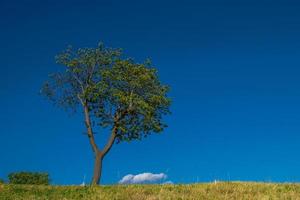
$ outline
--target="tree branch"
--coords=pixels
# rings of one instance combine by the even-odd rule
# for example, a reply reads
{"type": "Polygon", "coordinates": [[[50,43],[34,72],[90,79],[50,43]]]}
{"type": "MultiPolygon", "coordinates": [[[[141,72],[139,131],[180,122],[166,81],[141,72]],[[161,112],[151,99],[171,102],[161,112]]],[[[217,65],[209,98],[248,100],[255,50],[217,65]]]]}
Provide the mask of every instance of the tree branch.
{"type": "Polygon", "coordinates": [[[87,129],[87,134],[94,153],[97,154],[99,151],[97,144],[96,144],[92,128],[91,123],[88,107],[86,102],[84,105],[85,122],[87,129]]]}
{"type": "Polygon", "coordinates": [[[117,126],[114,126],[113,130],[112,131],[111,135],[107,143],[102,151],[102,156],[104,157],[109,151],[114,143],[117,133],[117,126]]]}
{"type": "Polygon", "coordinates": [[[82,99],[78,93],[77,96],[77,97],[82,105],[83,107],[84,105],[84,103],[82,99]]]}
{"type": "Polygon", "coordinates": [[[84,92],[84,86],[82,82],[78,77],[76,77],[78,76],[73,73],[71,73],[73,77],[77,82],[81,88],[82,92],[84,92]]]}
{"type": "Polygon", "coordinates": [[[102,152],[102,156],[104,157],[110,150],[113,145],[117,135],[118,129],[118,124],[119,120],[123,118],[127,113],[127,110],[124,111],[119,114],[119,112],[117,112],[114,118],[114,125],[112,130],[111,135],[107,143],[104,148],[101,152],[102,152]]]}

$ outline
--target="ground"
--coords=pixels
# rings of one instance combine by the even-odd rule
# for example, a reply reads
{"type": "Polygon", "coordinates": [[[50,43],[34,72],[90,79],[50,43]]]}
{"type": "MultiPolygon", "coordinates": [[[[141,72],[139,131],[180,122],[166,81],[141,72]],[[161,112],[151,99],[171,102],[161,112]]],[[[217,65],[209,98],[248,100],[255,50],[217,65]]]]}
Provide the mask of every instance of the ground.
{"type": "Polygon", "coordinates": [[[11,185],[0,185],[0,199],[3,200],[79,200],[115,200],[149,200],[172,199],[199,199],[203,200],[207,199],[216,200],[230,200],[234,199],[239,200],[243,199],[254,200],[273,200],[278,199],[282,200],[287,199],[295,200],[300,199],[300,184],[284,184],[266,183],[244,182],[219,182],[217,183],[187,184],[161,185],[121,185],[99,186],[92,187],[86,186],[45,186],[11,185]]]}

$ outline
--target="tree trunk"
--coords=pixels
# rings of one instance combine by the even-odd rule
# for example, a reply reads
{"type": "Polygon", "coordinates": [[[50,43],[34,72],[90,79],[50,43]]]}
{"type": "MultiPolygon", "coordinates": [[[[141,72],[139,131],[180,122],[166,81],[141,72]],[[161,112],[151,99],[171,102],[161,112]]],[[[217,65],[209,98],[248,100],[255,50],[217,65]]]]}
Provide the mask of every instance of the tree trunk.
{"type": "Polygon", "coordinates": [[[102,168],[103,155],[102,154],[98,152],[99,153],[96,153],[95,161],[94,166],[94,172],[91,185],[96,185],[100,183],[102,168]]]}

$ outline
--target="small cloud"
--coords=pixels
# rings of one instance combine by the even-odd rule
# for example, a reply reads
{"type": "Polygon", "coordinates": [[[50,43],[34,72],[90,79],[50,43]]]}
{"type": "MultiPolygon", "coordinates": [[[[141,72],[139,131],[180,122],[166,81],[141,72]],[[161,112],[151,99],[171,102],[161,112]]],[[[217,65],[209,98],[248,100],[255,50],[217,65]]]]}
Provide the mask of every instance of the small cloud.
{"type": "Polygon", "coordinates": [[[163,173],[156,174],[150,173],[143,173],[135,175],[129,174],[123,177],[119,182],[119,184],[132,184],[149,183],[153,183],[158,182],[167,178],[167,175],[163,173]]]}

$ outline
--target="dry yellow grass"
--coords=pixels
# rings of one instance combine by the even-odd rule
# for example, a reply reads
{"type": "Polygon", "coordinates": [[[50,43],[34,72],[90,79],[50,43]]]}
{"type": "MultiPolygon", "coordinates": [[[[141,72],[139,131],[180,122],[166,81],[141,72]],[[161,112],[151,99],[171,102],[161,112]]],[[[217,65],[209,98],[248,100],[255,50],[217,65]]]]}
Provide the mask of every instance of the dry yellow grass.
{"type": "Polygon", "coordinates": [[[100,186],[94,187],[66,186],[36,186],[14,185],[0,185],[0,199],[11,200],[75,200],[79,199],[102,200],[141,200],[182,199],[191,199],[200,200],[204,199],[219,200],[229,200],[234,199],[239,200],[243,199],[250,200],[283,200],[287,199],[296,200],[300,199],[300,184],[284,184],[245,182],[221,182],[219,183],[187,184],[181,185],[130,185],[126,186],[122,185],[100,186]]]}

